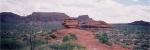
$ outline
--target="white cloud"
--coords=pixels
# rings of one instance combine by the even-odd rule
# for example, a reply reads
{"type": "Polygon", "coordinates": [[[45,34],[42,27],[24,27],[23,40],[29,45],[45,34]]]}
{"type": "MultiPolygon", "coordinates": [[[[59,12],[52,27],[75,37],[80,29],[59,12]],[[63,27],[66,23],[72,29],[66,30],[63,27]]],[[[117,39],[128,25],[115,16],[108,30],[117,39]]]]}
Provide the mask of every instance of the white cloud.
{"type": "Polygon", "coordinates": [[[134,4],[136,5],[127,5],[129,6],[120,3],[115,0],[0,0],[0,12],[10,11],[21,15],[27,15],[32,13],[33,12],[41,11],[44,12],[63,12],[69,15],[70,16],[76,17],[76,16],[80,15],[84,15],[86,14],[93,18],[97,20],[101,20],[105,21],[109,23],[122,23],[131,22],[137,20],[142,20],[149,21],[150,23],[150,6],[138,5],[134,4]]]}

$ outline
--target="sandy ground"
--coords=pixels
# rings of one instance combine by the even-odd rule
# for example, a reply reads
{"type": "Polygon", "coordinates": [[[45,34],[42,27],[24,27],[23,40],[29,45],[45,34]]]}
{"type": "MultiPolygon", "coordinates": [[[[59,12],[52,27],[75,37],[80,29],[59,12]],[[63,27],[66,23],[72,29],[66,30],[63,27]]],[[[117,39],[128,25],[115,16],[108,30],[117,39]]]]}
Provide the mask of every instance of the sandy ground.
{"type": "Polygon", "coordinates": [[[58,30],[56,34],[61,36],[62,35],[66,35],[68,33],[72,33],[76,35],[77,36],[77,40],[75,42],[82,45],[87,49],[85,50],[129,50],[131,49],[123,48],[122,46],[115,44],[114,44],[111,46],[109,46],[98,41],[100,40],[96,39],[96,37],[95,37],[93,32],[83,30],[77,29],[61,29],[63,30],[58,30]]]}

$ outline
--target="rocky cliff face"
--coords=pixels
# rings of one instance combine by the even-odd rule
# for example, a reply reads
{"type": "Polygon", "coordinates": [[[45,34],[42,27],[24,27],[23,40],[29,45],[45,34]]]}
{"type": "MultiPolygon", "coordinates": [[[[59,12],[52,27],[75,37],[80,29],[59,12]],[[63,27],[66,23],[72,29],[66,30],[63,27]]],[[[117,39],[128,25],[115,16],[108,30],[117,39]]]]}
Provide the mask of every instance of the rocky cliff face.
{"type": "Polygon", "coordinates": [[[55,12],[35,12],[31,14],[32,15],[27,16],[27,19],[31,21],[37,21],[46,22],[59,21],[63,21],[64,19],[69,17],[69,16],[63,13],[55,12]]]}
{"type": "Polygon", "coordinates": [[[9,12],[2,12],[1,14],[0,12],[0,17],[1,23],[19,23],[23,21],[22,19],[24,19],[22,17],[16,14],[9,12]]]}
{"type": "Polygon", "coordinates": [[[82,15],[77,18],[80,22],[79,22],[81,27],[84,28],[112,28],[110,27],[112,26],[107,23],[103,21],[96,21],[91,18],[90,19],[88,15],[82,15]]]}
{"type": "Polygon", "coordinates": [[[44,23],[46,22],[58,24],[58,23],[62,23],[64,19],[69,17],[69,16],[63,13],[55,12],[34,12],[30,15],[22,17],[16,14],[9,12],[2,12],[4,13],[0,13],[0,18],[2,23],[28,23],[32,22],[35,23],[39,22],[44,23]]]}
{"type": "Polygon", "coordinates": [[[92,20],[92,18],[91,18],[87,15],[80,15],[80,17],[79,15],[77,19],[80,21],[88,20],[92,20]]]}
{"type": "MultiPolygon", "coordinates": [[[[60,25],[64,20],[65,19],[70,17],[64,13],[54,12],[33,12],[32,14],[25,17],[22,17],[16,14],[9,12],[3,12],[5,13],[0,13],[1,18],[1,22],[7,23],[5,22],[14,23],[27,23],[31,22],[35,23],[39,22],[43,23],[48,22],[54,24],[59,24],[60,25]]],[[[107,23],[103,21],[96,21],[91,18],[87,15],[81,15],[77,18],[76,18],[79,22],[80,20],[79,25],[83,28],[110,28],[111,26],[107,23]]]]}

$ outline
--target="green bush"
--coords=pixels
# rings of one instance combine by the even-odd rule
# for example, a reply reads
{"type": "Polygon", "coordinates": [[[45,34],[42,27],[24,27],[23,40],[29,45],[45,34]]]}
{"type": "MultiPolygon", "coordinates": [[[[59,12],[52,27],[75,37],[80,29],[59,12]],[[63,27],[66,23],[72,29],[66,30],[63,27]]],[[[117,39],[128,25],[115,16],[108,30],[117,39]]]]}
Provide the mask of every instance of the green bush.
{"type": "Polygon", "coordinates": [[[55,50],[84,50],[84,47],[80,45],[71,43],[61,43],[63,44],[58,44],[50,45],[49,47],[55,50]]]}
{"type": "Polygon", "coordinates": [[[77,39],[76,35],[72,33],[69,33],[63,37],[63,43],[62,44],[58,44],[50,45],[49,47],[55,50],[84,50],[84,47],[77,44],[71,43],[70,42],[77,39]]]}
{"type": "Polygon", "coordinates": [[[78,39],[77,38],[75,34],[69,33],[69,34],[63,37],[63,42],[70,41],[78,39]]]}
{"type": "Polygon", "coordinates": [[[20,50],[23,46],[23,44],[17,41],[10,39],[1,39],[0,42],[0,50],[20,50]]]}
{"type": "Polygon", "coordinates": [[[109,39],[107,34],[105,33],[101,34],[96,34],[96,37],[103,43],[108,43],[108,41],[109,39]]]}
{"type": "Polygon", "coordinates": [[[45,40],[38,39],[34,39],[32,42],[33,45],[35,46],[39,46],[45,44],[49,43],[45,40]]]}

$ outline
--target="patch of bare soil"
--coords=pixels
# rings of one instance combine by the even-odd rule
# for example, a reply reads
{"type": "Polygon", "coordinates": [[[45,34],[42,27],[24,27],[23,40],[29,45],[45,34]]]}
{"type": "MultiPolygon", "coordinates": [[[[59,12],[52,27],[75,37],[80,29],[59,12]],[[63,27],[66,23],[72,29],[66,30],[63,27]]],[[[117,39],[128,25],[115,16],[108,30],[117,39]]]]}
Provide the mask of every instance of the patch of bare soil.
{"type": "Polygon", "coordinates": [[[120,45],[114,44],[111,46],[109,46],[98,41],[100,40],[96,39],[96,37],[95,37],[93,32],[83,30],[77,29],[61,29],[63,30],[59,30],[53,33],[53,34],[57,34],[58,36],[62,36],[68,34],[68,33],[72,33],[76,35],[77,37],[77,41],[76,39],[75,43],[80,44],[86,48],[86,50],[129,50],[131,49],[124,48],[120,45]]]}

